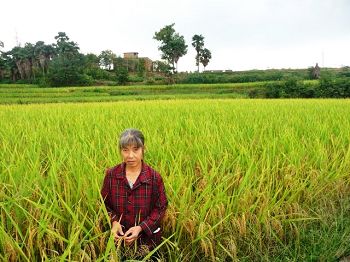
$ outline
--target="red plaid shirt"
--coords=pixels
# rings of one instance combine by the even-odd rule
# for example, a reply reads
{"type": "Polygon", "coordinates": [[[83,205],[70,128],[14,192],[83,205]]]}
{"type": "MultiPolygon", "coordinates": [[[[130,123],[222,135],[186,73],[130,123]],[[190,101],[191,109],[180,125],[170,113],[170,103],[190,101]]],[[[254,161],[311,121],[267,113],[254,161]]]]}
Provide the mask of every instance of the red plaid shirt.
{"type": "Polygon", "coordinates": [[[160,174],[142,161],[142,169],[140,174],[131,189],[126,177],[125,170],[125,163],[122,163],[112,168],[107,169],[101,192],[104,202],[112,223],[120,220],[124,233],[131,227],[138,225],[143,229],[140,235],[139,242],[150,246],[154,246],[160,242],[161,236],[160,222],[164,215],[168,202],[166,197],[164,185],[160,174]]]}

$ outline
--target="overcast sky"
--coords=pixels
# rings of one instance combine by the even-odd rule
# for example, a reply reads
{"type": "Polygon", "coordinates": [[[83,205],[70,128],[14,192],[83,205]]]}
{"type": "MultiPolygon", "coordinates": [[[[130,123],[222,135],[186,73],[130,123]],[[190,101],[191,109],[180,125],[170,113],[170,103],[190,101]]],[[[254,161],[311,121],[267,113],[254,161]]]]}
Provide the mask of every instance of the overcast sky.
{"type": "Polygon", "coordinates": [[[109,49],[121,57],[124,52],[139,52],[139,56],[145,56],[155,60],[160,59],[160,53],[157,48],[159,43],[153,39],[154,33],[166,25],[175,23],[175,31],[184,36],[188,47],[188,54],[179,60],[178,67],[179,71],[195,71],[195,52],[191,44],[193,34],[202,34],[205,38],[205,45],[212,53],[212,59],[207,67],[208,70],[238,70],[276,68],[306,68],[318,62],[320,66],[333,67],[350,66],[350,0],[203,0],[93,0],[78,1],[72,0],[2,0],[0,6],[0,39],[5,45],[4,50],[9,50],[15,46],[17,41],[23,46],[26,42],[44,41],[48,44],[54,43],[57,32],[64,31],[72,41],[77,42],[82,53],[94,53],[98,55],[102,50],[109,49]]]}

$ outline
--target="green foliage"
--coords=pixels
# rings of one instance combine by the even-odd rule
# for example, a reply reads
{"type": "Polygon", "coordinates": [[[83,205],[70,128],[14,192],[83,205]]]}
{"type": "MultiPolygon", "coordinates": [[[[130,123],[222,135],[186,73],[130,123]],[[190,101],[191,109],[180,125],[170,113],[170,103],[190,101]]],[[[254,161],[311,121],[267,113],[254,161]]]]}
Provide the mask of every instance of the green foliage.
{"type": "Polygon", "coordinates": [[[70,57],[69,58],[63,55],[54,58],[51,62],[47,79],[49,86],[59,87],[60,86],[77,86],[92,85],[92,77],[84,74],[82,65],[83,63],[83,57],[81,54],[77,55],[70,57]]]}
{"type": "Polygon", "coordinates": [[[350,67],[348,66],[344,66],[346,67],[342,67],[339,73],[340,77],[350,77],[350,67]]]}
{"type": "Polygon", "coordinates": [[[282,81],[271,82],[267,84],[266,83],[266,87],[265,96],[268,98],[311,98],[315,97],[315,89],[314,85],[305,84],[304,81],[297,80],[296,78],[292,78],[282,81]]]}
{"type": "Polygon", "coordinates": [[[94,54],[88,54],[84,56],[84,73],[91,77],[95,80],[113,80],[116,78],[115,77],[114,73],[105,70],[100,68],[100,61],[99,57],[94,54]]]}
{"type": "Polygon", "coordinates": [[[147,79],[145,83],[147,85],[152,85],[156,84],[156,82],[154,78],[151,77],[147,78],[147,79]]]}
{"type": "Polygon", "coordinates": [[[110,72],[100,68],[86,68],[85,70],[84,68],[84,73],[96,80],[114,80],[115,78],[115,74],[112,72],[110,72]]]}
{"type": "Polygon", "coordinates": [[[323,76],[318,82],[312,83],[302,81],[292,78],[282,81],[268,82],[265,87],[266,89],[265,96],[268,98],[313,98],[317,97],[322,98],[350,98],[350,78],[332,78],[328,76],[323,76]]]}
{"type": "Polygon", "coordinates": [[[240,83],[251,82],[270,81],[281,80],[290,76],[294,76],[300,79],[304,79],[305,73],[303,70],[250,70],[248,71],[226,72],[204,72],[200,74],[195,73],[181,74],[181,77],[179,77],[178,83],[240,83]]]}
{"type": "Polygon", "coordinates": [[[167,63],[165,63],[162,61],[161,61],[158,60],[153,63],[154,67],[154,72],[164,73],[166,75],[170,75],[172,71],[172,67],[167,63]]]}
{"type": "Polygon", "coordinates": [[[199,63],[202,63],[205,71],[205,68],[208,64],[211,58],[211,52],[206,48],[204,48],[204,37],[201,35],[194,35],[192,39],[192,45],[195,49],[197,54],[196,55],[196,64],[198,68],[197,69],[197,73],[199,73],[199,63]]]}
{"type": "Polygon", "coordinates": [[[38,62],[39,67],[41,70],[42,76],[44,76],[47,74],[48,70],[49,64],[51,60],[56,54],[56,50],[53,45],[46,45],[43,41],[39,41],[35,44],[34,49],[34,51],[35,57],[38,62]]]}
{"type": "Polygon", "coordinates": [[[98,56],[94,54],[90,53],[89,53],[84,56],[85,62],[85,68],[100,68],[100,60],[98,56]]]}
{"type": "Polygon", "coordinates": [[[319,84],[318,91],[318,97],[337,98],[349,98],[350,96],[350,78],[337,78],[333,79],[328,77],[321,77],[319,84]]]}
{"type": "Polygon", "coordinates": [[[128,77],[128,82],[139,83],[143,82],[144,81],[144,77],[143,76],[139,76],[137,73],[137,75],[133,74],[129,74],[128,77]]]}
{"type": "Polygon", "coordinates": [[[4,58],[0,55],[0,81],[3,80],[6,68],[6,62],[4,58]]]}
{"type": "Polygon", "coordinates": [[[166,60],[171,67],[172,73],[176,73],[176,69],[175,64],[177,65],[179,59],[187,53],[187,46],[185,42],[184,37],[176,33],[175,29],[173,28],[175,24],[165,26],[164,28],[160,29],[160,31],[156,32],[153,38],[156,40],[161,42],[161,44],[158,48],[162,53],[161,58],[166,60]]]}
{"type": "Polygon", "coordinates": [[[124,68],[120,68],[118,69],[117,69],[116,73],[116,77],[117,83],[121,85],[125,85],[128,81],[128,73],[126,69],[124,68]]]}
{"type": "Polygon", "coordinates": [[[115,59],[116,59],[116,55],[110,50],[103,50],[99,56],[98,55],[100,65],[104,68],[108,70],[111,70],[115,59]]]}
{"type": "Polygon", "coordinates": [[[307,70],[308,74],[308,78],[311,80],[315,79],[314,76],[314,67],[309,67],[307,70]]]}
{"type": "Polygon", "coordinates": [[[58,41],[55,45],[57,54],[50,63],[48,76],[47,77],[47,81],[50,86],[57,86],[55,87],[63,86],[76,85],[74,86],[90,85],[92,82],[92,78],[84,73],[84,67],[85,61],[84,56],[78,52],[79,48],[76,43],[70,41],[67,35],[63,32],[59,32],[55,39],[58,41]]]}
{"type": "Polygon", "coordinates": [[[137,73],[139,77],[143,77],[145,73],[146,70],[145,65],[145,60],[142,58],[141,57],[138,61],[138,64],[137,73]]]}
{"type": "MultiPolygon", "coordinates": [[[[116,69],[115,55],[109,50],[103,51],[99,57],[93,54],[87,54],[83,59],[75,57],[80,55],[78,44],[70,40],[65,32],[58,32],[55,44],[46,44],[42,41],[38,41],[34,44],[26,43],[24,47],[17,46],[6,52],[2,48],[2,43],[0,43],[0,82],[5,83],[34,83],[42,86],[53,85],[78,85],[90,83],[115,85],[115,74],[107,71],[112,69],[112,65],[116,69]],[[59,64],[66,67],[58,70],[59,64]],[[76,64],[77,59],[81,61],[80,65],[76,64]],[[100,69],[100,63],[106,70],[100,69]],[[51,67],[52,73],[48,74],[51,67]],[[62,55],[66,57],[58,59],[62,55]]],[[[296,78],[298,86],[288,85],[283,87],[281,91],[277,84],[267,90],[270,96],[289,97],[295,97],[297,92],[301,93],[300,97],[347,97],[347,80],[350,76],[350,67],[336,68],[322,68],[322,77],[329,80],[321,80],[321,86],[306,86],[300,85],[301,81],[315,78],[314,67],[307,69],[288,69],[252,70],[239,72],[225,71],[206,71],[201,74],[183,73],[172,76],[176,72],[175,65],[180,58],[187,53],[187,46],[182,36],[175,32],[173,23],[156,32],[153,38],[161,42],[159,50],[163,52],[162,57],[166,62],[154,61],[153,72],[148,72],[149,81],[146,80],[147,84],[173,83],[237,83],[271,81],[285,81],[285,79],[296,78]],[[162,79],[158,79],[153,74],[162,73],[162,79]],[[342,86],[339,90],[338,86],[342,86]]],[[[196,64],[202,63],[205,68],[211,60],[211,52],[204,47],[204,36],[195,34],[192,39],[192,46],[197,50],[196,64]]],[[[132,82],[141,82],[141,76],[145,82],[145,65],[143,59],[130,59],[126,66],[128,72],[137,73],[138,77],[133,76],[128,79],[132,82]]],[[[125,83],[125,72],[119,72],[121,83],[125,83]]],[[[251,97],[260,96],[260,92],[249,90],[251,97]]]]}
{"type": "Polygon", "coordinates": [[[117,83],[121,85],[125,85],[128,81],[128,71],[127,67],[123,58],[119,57],[118,56],[115,60],[115,67],[116,77],[117,83]]]}
{"type": "Polygon", "coordinates": [[[263,87],[263,83],[245,84],[184,84],[166,85],[167,78],[155,76],[146,80],[146,85],[116,86],[116,82],[108,81],[100,81],[106,86],[92,87],[72,87],[48,88],[48,84],[40,83],[40,88],[33,85],[0,85],[0,93],[7,96],[0,96],[0,104],[3,103],[7,104],[12,103],[17,103],[20,99],[22,103],[41,103],[66,102],[99,101],[108,101],[131,100],[139,99],[148,100],[153,99],[198,98],[237,98],[248,97],[248,93],[255,89],[259,92],[263,87]],[[129,94],[136,91],[137,95],[131,95],[122,97],[109,95],[111,92],[117,94],[121,92],[125,92],[129,94]]]}
{"type": "MultiPolygon", "coordinates": [[[[194,73],[180,73],[177,78],[178,83],[243,83],[250,82],[273,81],[283,81],[294,78],[299,81],[302,80],[310,80],[309,69],[269,69],[267,70],[259,70],[237,71],[225,70],[227,71],[205,71],[200,74],[194,73]]],[[[341,69],[335,68],[322,68],[322,77],[326,77],[334,79],[346,77],[348,73],[350,76],[350,69],[345,67],[341,69]]]]}
{"type": "Polygon", "coordinates": [[[282,91],[284,87],[283,83],[279,82],[275,83],[270,83],[266,84],[266,92],[265,94],[266,98],[281,98],[282,96],[282,91]]]}
{"type": "Polygon", "coordinates": [[[210,60],[212,57],[211,53],[207,48],[203,48],[205,49],[201,50],[200,55],[200,61],[202,64],[204,68],[205,70],[205,68],[208,64],[210,60]]]}
{"type": "Polygon", "coordinates": [[[197,34],[192,37],[192,45],[195,49],[196,51],[196,55],[195,60],[196,60],[197,72],[199,72],[200,54],[200,53],[203,49],[204,45],[204,37],[201,35],[197,35],[197,34]]]}
{"type": "Polygon", "coordinates": [[[58,34],[55,38],[57,42],[57,43],[53,45],[56,47],[56,51],[58,55],[65,55],[66,57],[70,57],[75,56],[78,52],[79,54],[79,49],[78,44],[72,41],[68,41],[69,39],[65,32],[58,32],[58,34]]]}

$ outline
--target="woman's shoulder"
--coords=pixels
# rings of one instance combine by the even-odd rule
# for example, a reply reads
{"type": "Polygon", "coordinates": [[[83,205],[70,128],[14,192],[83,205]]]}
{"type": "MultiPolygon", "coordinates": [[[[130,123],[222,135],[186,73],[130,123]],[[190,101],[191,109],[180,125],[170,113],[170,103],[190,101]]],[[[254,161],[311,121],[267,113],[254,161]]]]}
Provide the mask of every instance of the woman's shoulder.
{"type": "Polygon", "coordinates": [[[120,163],[116,165],[111,167],[107,168],[105,172],[106,175],[115,175],[121,173],[122,173],[123,169],[123,163],[120,163]]]}
{"type": "Polygon", "coordinates": [[[146,170],[148,175],[152,176],[153,179],[158,180],[162,180],[162,178],[159,172],[156,170],[151,166],[145,163],[144,162],[144,167],[146,170]]]}

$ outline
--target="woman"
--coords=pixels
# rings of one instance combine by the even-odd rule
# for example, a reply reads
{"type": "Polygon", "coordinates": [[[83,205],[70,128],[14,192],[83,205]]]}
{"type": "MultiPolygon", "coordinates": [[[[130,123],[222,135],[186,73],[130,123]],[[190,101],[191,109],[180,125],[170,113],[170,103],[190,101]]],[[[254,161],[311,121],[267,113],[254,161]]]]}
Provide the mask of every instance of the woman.
{"type": "Polygon", "coordinates": [[[112,232],[116,240],[124,239],[126,246],[136,242],[141,245],[147,245],[149,249],[152,249],[161,242],[161,232],[160,223],[164,215],[168,202],[166,196],[163,182],[159,173],[149,166],[143,161],[145,149],[143,133],[136,129],[128,129],[121,133],[119,143],[119,147],[123,162],[107,170],[101,193],[104,200],[105,205],[110,217],[112,228],[112,232]]]}

